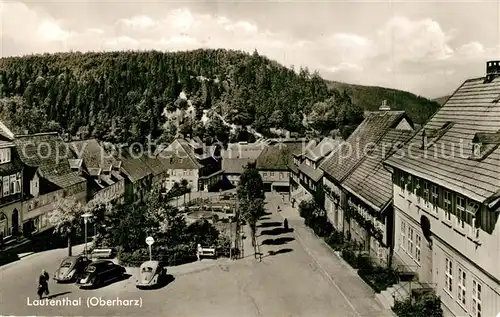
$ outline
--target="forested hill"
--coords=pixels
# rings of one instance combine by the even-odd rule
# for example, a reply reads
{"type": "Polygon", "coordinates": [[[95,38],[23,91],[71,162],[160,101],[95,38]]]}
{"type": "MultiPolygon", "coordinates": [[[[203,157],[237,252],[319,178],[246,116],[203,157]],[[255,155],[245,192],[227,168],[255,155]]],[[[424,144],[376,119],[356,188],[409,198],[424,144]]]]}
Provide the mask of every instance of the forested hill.
{"type": "MultiPolygon", "coordinates": [[[[317,74],[311,74],[305,69],[295,71],[259,55],[227,50],[200,50],[170,53],[155,52],[70,53],[35,55],[0,59],[0,117],[12,126],[35,132],[57,129],[74,135],[78,133],[117,143],[144,141],[147,135],[168,140],[179,128],[183,134],[198,135],[205,139],[228,141],[228,132],[217,116],[212,116],[208,123],[202,124],[204,109],[221,114],[226,122],[242,125],[251,125],[258,131],[267,131],[272,127],[303,133],[307,129],[313,129],[323,134],[337,128],[346,133],[352,130],[361,120],[366,98],[358,98],[360,102],[353,102],[348,94],[328,87],[327,82],[317,74]],[[188,109],[193,116],[176,115],[176,125],[170,123],[172,117],[164,114],[185,113],[188,109]]],[[[430,101],[422,100],[419,112],[430,107],[430,101]]],[[[412,118],[421,117],[416,113],[409,112],[412,118]]]]}
{"type": "Polygon", "coordinates": [[[405,110],[409,116],[415,123],[419,124],[423,123],[440,108],[441,103],[436,100],[431,100],[405,91],[373,86],[365,86],[349,84],[340,82],[328,81],[328,86],[339,91],[348,93],[354,103],[361,105],[365,111],[376,111],[380,106],[383,100],[387,100],[388,105],[394,110],[405,110]]]}

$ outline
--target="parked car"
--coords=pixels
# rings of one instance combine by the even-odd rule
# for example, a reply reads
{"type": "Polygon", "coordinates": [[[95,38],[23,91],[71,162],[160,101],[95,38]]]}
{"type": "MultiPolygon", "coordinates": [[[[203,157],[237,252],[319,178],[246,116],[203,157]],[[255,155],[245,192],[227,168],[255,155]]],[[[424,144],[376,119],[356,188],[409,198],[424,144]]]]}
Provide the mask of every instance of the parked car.
{"type": "Polygon", "coordinates": [[[164,264],[158,261],[147,261],[142,263],[139,269],[139,274],[138,279],[136,282],[136,288],[143,288],[159,286],[162,282],[166,281],[167,275],[167,270],[164,266],[164,264]]]}
{"type": "Polygon", "coordinates": [[[63,259],[60,264],[58,269],[54,273],[53,277],[58,283],[63,282],[72,282],[78,280],[81,276],[85,269],[91,261],[87,257],[80,255],[76,256],[69,256],[63,259]]]}
{"type": "Polygon", "coordinates": [[[107,282],[119,280],[123,278],[126,272],[125,268],[112,262],[108,260],[99,260],[94,262],[93,262],[87,266],[81,278],[78,282],[80,288],[89,287],[98,287],[103,285],[107,283],[107,282]]]}

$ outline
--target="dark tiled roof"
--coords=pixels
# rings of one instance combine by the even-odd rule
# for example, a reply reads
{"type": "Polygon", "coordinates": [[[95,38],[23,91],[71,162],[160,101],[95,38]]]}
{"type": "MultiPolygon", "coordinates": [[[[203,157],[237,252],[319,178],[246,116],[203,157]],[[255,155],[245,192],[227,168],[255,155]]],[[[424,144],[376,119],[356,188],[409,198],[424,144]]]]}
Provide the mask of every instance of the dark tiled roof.
{"type": "Polygon", "coordinates": [[[111,178],[110,176],[106,175],[101,175],[100,177],[102,182],[103,182],[107,185],[109,186],[115,184],[115,183],[111,178]]]}
{"type": "Polygon", "coordinates": [[[248,163],[255,162],[256,159],[244,158],[223,158],[222,161],[222,168],[224,171],[224,173],[233,174],[239,174],[243,173],[244,170],[248,163]]]}
{"type": "Polygon", "coordinates": [[[277,143],[266,147],[259,156],[256,161],[256,168],[262,170],[288,170],[293,163],[293,154],[301,153],[304,146],[307,146],[302,142],[285,142],[281,143],[277,143]]]}
{"type": "Polygon", "coordinates": [[[112,171],[111,174],[116,180],[117,178],[117,181],[120,181],[124,179],[120,173],[116,171],[112,171]]]}
{"type": "Polygon", "coordinates": [[[357,165],[363,157],[367,146],[372,144],[376,144],[385,134],[389,129],[394,127],[404,118],[411,122],[406,116],[404,111],[380,111],[380,112],[371,112],[349,137],[345,142],[344,142],[323,161],[320,167],[324,172],[334,179],[340,182],[349,175],[353,167],[357,165]]]}
{"type": "Polygon", "coordinates": [[[342,141],[341,139],[335,139],[327,137],[326,137],[317,145],[312,150],[308,151],[306,151],[305,156],[307,158],[315,162],[325,157],[338,147],[339,145],[342,141]]]}
{"type": "Polygon", "coordinates": [[[192,151],[188,143],[183,139],[176,139],[165,149],[156,156],[161,158],[164,165],[169,169],[198,169],[203,167],[197,160],[194,156],[192,151]]]}
{"type": "Polygon", "coordinates": [[[0,175],[4,175],[13,173],[14,172],[21,171],[22,169],[22,165],[19,161],[14,159],[15,160],[11,160],[11,162],[0,164],[0,175]]]}
{"type": "Polygon", "coordinates": [[[86,181],[86,179],[78,175],[78,172],[73,172],[66,174],[57,176],[53,175],[45,177],[49,180],[49,181],[62,188],[66,188],[70,186],[78,184],[86,181]]]}
{"type": "Polygon", "coordinates": [[[387,164],[462,194],[474,200],[481,202],[493,195],[500,189],[500,151],[498,147],[482,160],[473,160],[468,158],[472,156],[472,142],[477,133],[496,133],[500,126],[500,103],[496,101],[500,91],[500,77],[486,84],[484,78],[466,80],[440,109],[429,120],[425,125],[424,129],[439,129],[449,122],[455,123],[434,145],[426,149],[427,156],[422,148],[422,129],[414,136],[404,148],[404,155],[393,156],[386,160],[387,164]]]}
{"type": "Polygon", "coordinates": [[[256,160],[262,152],[264,148],[268,146],[266,143],[258,142],[260,143],[238,144],[240,143],[233,144],[229,144],[227,150],[222,151],[221,155],[222,159],[222,169],[227,173],[234,173],[239,174],[243,172],[244,168],[247,164],[251,162],[255,162],[256,160]]]}
{"type": "Polygon", "coordinates": [[[393,186],[391,173],[383,167],[383,162],[386,157],[391,154],[398,148],[394,145],[402,146],[405,142],[409,140],[414,133],[414,131],[395,130],[391,128],[379,143],[377,147],[367,154],[357,166],[344,181],[341,185],[345,188],[352,194],[363,200],[368,202],[374,207],[379,210],[383,208],[392,198],[392,192],[393,186]]]}
{"type": "Polygon", "coordinates": [[[321,179],[321,178],[323,175],[323,171],[318,168],[319,169],[314,169],[314,168],[308,165],[304,162],[300,164],[300,165],[298,168],[300,171],[306,175],[311,179],[316,182],[321,179]]]}
{"type": "Polygon", "coordinates": [[[83,159],[84,163],[87,168],[100,168],[104,170],[108,170],[112,165],[115,161],[115,159],[107,153],[101,145],[94,138],[89,140],[75,141],[69,143],[70,147],[78,158],[83,159]]]}
{"type": "Polygon", "coordinates": [[[16,149],[21,160],[24,164],[30,167],[37,167],[42,177],[53,176],[58,176],[72,173],[68,160],[75,158],[69,148],[57,134],[58,133],[42,133],[38,134],[16,136],[14,141],[16,145],[16,149]]]}
{"type": "Polygon", "coordinates": [[[139,158],[133,157],[126,153],[122,153],[120,158],[122,162],[122,170],[127,177],[133,182],[138,181],[152,174],[151,169],[139,158]]]}
{"type": "Polygon", "coordinates": [[[145,154],[140,158],[144,164],[146,164],[152,172],[154,176],[158,175],[168,170],[168,167],[163,164],[164,159],[160,158],[156,158],[152,157],[152,155],[145,154]]]}

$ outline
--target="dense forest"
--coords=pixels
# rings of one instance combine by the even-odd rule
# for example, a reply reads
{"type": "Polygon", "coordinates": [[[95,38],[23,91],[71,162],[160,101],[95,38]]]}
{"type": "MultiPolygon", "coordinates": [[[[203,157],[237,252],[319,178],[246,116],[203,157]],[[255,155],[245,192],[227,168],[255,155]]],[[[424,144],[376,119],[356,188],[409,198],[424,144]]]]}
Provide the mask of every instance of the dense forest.
{"type": "Polygon", "coordinates": [[[316,73],[311,74],[305,67],[297,70],[287,68],[257,53],[249,54],[240,51],[199,49],[194,51],[166,53],[154,51],[144,52],[70,53],[35,55],[0,59],[0,117],[17,131],[41,132],[54,130],[83,137],[92,137],[116,143],[144,142],[147,137],[168,141],[178,132],[202,137],[209,142],[230,140],[228,124],[248,126],[264,134],[269,134],[270,128],[280,128],[303,135],[309,129],[323,136],[338,128],[345,137],[361,122],[363,113],[363,105],[353,102],[348,92],[328,87],[328,83],[316,73]],[[181,116],[181,120],[173,120],[168,114],[183,112],[190,109],[192,117],[181,116]],[[201,120],[208,109],[210,120],[201,120]]]}

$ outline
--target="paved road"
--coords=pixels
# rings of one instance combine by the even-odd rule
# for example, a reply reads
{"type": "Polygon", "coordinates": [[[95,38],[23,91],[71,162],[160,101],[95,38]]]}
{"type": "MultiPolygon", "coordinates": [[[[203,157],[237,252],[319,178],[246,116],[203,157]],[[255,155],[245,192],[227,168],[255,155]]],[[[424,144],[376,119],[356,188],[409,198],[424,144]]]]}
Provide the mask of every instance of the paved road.
{"type": "MultiPolygon", "coordinates": [[[[332,279],[325,275],[324,269],[295,238],[293,233],[284,233],[279,230],[281,219],[270,204],[272,212],[261,224],[258,238],[263,255],[262,262],[255,260],[249,249],[245,250],[246,258],[235,261],[225,259],[214,261],[206,260],[169,269],[175,280],[165,287],[158,290],[141,291],[135,288],[136,273],[134,268],[128,272],[133,275],[128,279],[94,290],[80,290],[74,285],[50,284],[51,294],[58,294],[57,299],[82,299],[76,306],[50,307],[33,307],[28,305],[27,300],[36,298],[36,278],[43,267],[52,273],[66,253],[65,249],[53,250],[33,255],[6,267],[0,267],[0,315],[85,316],[149,316],[196,317],[200,316],[215,317],[291,316],[334,317],[360,316],[358,307],[352,307],[352,301],[346,300],[344,292],[332,283],[332,279]],[[121,299],[121,303],[117,302],[98,307],[86,307],[89,298],[106,300],[121,299]]],[[[387,316],[372,310],[367,316],[387,316]]],[[[346,268],[339,268],[337,274],[348,274],[346,268]]],[[[354,277],[347,277],[347,283],[354,277]]]]}

